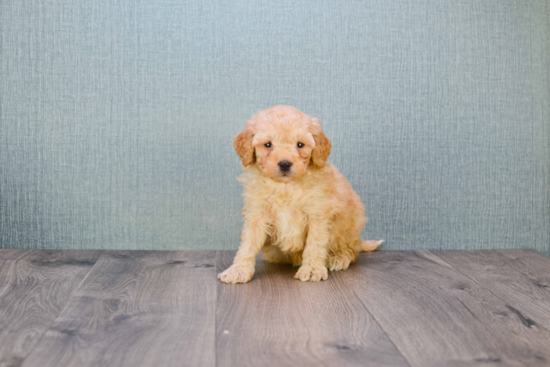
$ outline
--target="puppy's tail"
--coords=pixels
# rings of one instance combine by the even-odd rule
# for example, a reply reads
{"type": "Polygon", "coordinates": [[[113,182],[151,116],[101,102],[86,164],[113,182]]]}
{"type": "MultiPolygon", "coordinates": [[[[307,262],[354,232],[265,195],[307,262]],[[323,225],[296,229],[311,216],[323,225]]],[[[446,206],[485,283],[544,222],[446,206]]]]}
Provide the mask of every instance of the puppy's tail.
{"type": "Polygon", "coordinates": [[[362,244],[362,251],[366,252],[370,252],[376,250],[379,246],[385,242],[385,240],[371,240],[367,241],[363,241],[362,244]]]}

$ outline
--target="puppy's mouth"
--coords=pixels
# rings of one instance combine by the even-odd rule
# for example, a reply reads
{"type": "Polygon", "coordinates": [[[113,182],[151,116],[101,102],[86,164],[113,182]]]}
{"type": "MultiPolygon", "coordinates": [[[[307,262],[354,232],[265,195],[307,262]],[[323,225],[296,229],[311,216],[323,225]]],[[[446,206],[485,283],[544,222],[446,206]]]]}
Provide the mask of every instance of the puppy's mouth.
{"type": "Polygon", "coordinates": [[[292,177],[292,172],[290,171],[280,171],[278,177],[283,180],[291,179],[292,177]]]}

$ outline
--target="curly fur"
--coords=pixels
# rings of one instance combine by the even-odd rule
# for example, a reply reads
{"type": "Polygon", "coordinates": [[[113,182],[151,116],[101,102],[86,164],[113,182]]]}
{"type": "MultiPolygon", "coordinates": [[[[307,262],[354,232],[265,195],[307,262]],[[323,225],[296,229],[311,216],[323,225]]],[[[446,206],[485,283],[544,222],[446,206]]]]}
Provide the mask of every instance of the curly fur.
{"type": "Polygon", "coordinates": [[[364,206],[345,178],[327,160],[331,150],[331,142],[325,135],[319,120],[311,117],[290,106],[276,106],[259,113],[246,123],[245,129],[235,138],[234,146],[241,159],[244,174],[239,177],[244,186],[244,223],[239,250],[231,267],[217,275],[221,281],[227,283],[245,283],[252,279],[256,256],[262,251],[264,260],[279,263],[289,263],[300,267],[294,277],[303,281],[315,281],[328,279],[328,269],[334,271],[346,269],[357,258],[359,251],[374,251],[382,241],[363,241],[359,235],[367,219],[364,214],[364,206]],[[293,163],[289,171],[282,170],[278,165],[282,161],[293,163]]]}

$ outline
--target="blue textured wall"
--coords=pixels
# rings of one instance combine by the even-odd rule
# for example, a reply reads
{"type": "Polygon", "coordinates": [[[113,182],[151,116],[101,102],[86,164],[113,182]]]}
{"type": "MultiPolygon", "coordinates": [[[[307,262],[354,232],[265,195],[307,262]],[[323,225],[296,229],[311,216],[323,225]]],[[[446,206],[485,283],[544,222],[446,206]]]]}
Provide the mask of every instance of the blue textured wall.
{"type": "Polygon", "coordinates": [[[241,189],[235,178],[241,170],[231,142],[251,114],[276,104],[291,104],[322,121],[334,148],[330,159],[348,178],[365,203],[370,221],[364,229],[364,238],[387,238],[386,249],[428,249],[533,248],[550,256],[550,59],[549,6],[546,0],[519,1],[503,0],[240,1],[182,2],[163,0],[74,0],[1,1],[0,248],[56,248],[236,249],[241,227],[241,189]]]}

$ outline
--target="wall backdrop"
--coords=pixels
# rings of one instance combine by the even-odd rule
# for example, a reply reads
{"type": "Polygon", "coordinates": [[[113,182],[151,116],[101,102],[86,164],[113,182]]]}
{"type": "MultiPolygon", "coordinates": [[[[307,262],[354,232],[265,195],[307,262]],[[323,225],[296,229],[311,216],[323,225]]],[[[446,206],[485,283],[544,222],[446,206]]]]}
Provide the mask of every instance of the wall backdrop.
{"type": "Polygon", "coordinates": [[[369,219],[363,238],[386,238],[385,249],[454,249],[531,248],[550,256],[550,12],[548,0],[493,0],[247,1],[97,0],[1,1],[0,248],[146,249],[237,249],[242,222],[239,160],[232,147],[232,140],[252,114],[277,104],[290,104],[321,120],[334,148],[329,160],[341,170],[365,202],[369,219]]]}

